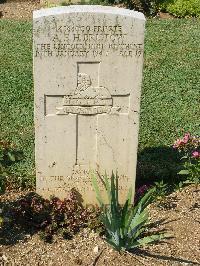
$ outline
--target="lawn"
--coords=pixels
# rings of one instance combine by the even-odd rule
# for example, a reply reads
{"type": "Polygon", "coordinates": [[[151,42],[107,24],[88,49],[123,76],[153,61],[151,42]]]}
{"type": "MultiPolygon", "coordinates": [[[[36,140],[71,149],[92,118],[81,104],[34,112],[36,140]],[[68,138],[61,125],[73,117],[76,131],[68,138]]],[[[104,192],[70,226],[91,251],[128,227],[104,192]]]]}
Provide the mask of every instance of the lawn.
{"type": "MultiPolygon", "coordinates": [[[[170,147],[175,139],[183,134],[183,132],[189,131],[195,134],[200,134],[200,108],[200,20],[196,19],[179,19],[163,20],[153,19],[147,21],[145,43],[144,77],[142,91],[139,142],[139,154],[138,173],[139,177],[154,178],[174,177],[176,168],[176,158],[175,154],[170,147]]],[[[0,101],[1,109],[0,121],[1,125],[0,134],[0,140],[9,140],[16,144],[18,150],[22,151],[24,155],[24,159],[20,162],[11,166],[10,169],[15,175],[18,181],[29,182],[34,181],[34,135],[33,112],[33,88],[32,65],[32,24],[29,22],[21,22],[2,20],[0,22],[0,57],[1,61],[0,78],[0,88],[1,94],[0,101]]]]}

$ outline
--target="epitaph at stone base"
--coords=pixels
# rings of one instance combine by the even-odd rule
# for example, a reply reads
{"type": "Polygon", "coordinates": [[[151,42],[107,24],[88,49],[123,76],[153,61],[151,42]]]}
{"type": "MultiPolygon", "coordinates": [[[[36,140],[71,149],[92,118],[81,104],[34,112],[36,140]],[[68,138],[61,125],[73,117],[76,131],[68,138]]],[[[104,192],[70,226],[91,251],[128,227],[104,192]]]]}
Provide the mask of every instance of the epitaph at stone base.
{"type": "Polygon", "coordinates": [[[71,188],[75,188],[82,196],[84,203],[95,203],[95,194],[91,183],[90,170],[97,170],[102,176],[106,171],[108,175],[117,170],[119,175],[120,201],[125,200],[129,187],[134,189],[137,155],[140,97],[142,74],[144,39],[144,30],[145,18],[141,13],[119,8],[95,6],[71,6],[39,10],[34,12],[33,35],[34,76],[35,96],[35,117],[37,192],[46,197],[54,195],[64,199],[71,188]]]}

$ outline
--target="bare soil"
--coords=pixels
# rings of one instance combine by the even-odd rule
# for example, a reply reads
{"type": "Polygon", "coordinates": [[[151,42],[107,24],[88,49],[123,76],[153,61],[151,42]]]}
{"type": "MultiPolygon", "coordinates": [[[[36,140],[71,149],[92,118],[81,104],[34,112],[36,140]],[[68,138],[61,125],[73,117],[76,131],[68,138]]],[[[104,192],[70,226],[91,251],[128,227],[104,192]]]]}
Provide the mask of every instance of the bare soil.
{"type": "MultiPolygon", "coordinates": [[[[48,244],[41,240],[38,233],[23,232],[13,235],[11,227],[7,235],[3,239],[0,235],[0,265],[56,265],[66,266],[81,265],[89,266],[96,265],[100,266],[109,265],[117,266],[122,265],[151,265],[159,266],[164,265],[170,266],[187,265],[200,265],[200,204],[200,186],[191,185],[180,191],[175,192],[169,196],[149,206],[152,230],[156,231],[164,229],[172,234],[172,237],[162,242],[144,247],[140,249],[136,249],[131,253],[119,253],[106,243],[104,238],[101,237],[96,233],[88,229],[84,229],[71,240],[65,240],[57,235],[52,243],[48,244]]],[[[8,192],[0,197],[1,203],[8,201],[12,201],[24,193],[14,192],[8,192]]]]}
{"type": "Polygon", "coordinates": [[[23,20],[28,20],[32,19],[32,14],[33,10],[36,10],[41,8],[40,2],[39,0],[35,0],[29,1],[31,0],[25,1],[11,1],[1,2],[4,0],[0,0],[0,18],[3,19],[23,20]]]}

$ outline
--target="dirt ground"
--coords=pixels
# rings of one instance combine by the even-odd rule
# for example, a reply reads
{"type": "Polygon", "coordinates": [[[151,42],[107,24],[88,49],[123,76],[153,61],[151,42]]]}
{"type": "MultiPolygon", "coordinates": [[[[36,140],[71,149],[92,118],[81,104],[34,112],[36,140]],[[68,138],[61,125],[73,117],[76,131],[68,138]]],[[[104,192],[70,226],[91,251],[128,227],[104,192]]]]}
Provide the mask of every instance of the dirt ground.
{"type": "Polygon", "coordinates": [[[0,0],[0,18],[3,19],[25,20],[29,20],[32,19],[32,14],[33,10],[36,10],[41,8],[39,0],[35,0],[29,1],[31,0],[25,1],[10,1],[2,2],[5,0],[0,0]]]}
{"type": "MultiPolygon", "coordinates": [[[[175,192],[161,201],[153,204],[149,207],[152,229],[156,231],[164,229],[168,232],[172,234],[172,238],[166,240],[162,242],[134,250],[132,253],[119,253],[113,250],[99,235],[88,229],[84,229],[71,240],[65,240],[59,236],[55,237],[53,243],[48,244],[41,240],[38,233],[33,234],[25,232],[22,232],[16,236],[12,234],[12,227],[6,238],[0,237],[0,265],[30,265],[34,266],[39,265],[55,265],[68,266],[79,265],[90,266],[94,265],[101,266],[111,265],[118,266],[122,265],[153,266],[158,266],[165,265],[169,266],[188,265],[200,265],[200,196],[200,186],[192,185],[180,191],[175,192]]],[[[19,197],[20,192],[10,192],[1,196],[0,203],[13,200],[19,197]]]]}

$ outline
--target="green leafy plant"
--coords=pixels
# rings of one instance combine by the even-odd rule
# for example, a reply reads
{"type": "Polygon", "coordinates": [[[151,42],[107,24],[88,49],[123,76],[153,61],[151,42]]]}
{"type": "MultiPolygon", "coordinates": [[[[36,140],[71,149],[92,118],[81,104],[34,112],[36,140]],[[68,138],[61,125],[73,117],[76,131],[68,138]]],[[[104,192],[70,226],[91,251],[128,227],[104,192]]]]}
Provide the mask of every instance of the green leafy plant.
{"type": "MultiPolygon", "coordinates": [[[[61,201],[58,197],[53,197],[49,200],[43,198],[37,194],[32,192],[20,198],[5,209],[3,211],[3,215],[7,218],[6,220],[10,223],[4,226],[10,227],[15,226],[23,228],[23,231],[29,230],[31,228],[35,231],[39,231],[41,237],[44,241],[49,242],[53,241],[53,236],[56,234],[62,235],[64,238],[71,239],[82,228],[87,227],[92,229],[99,233],[103,232],[103,227],[98,218],[99,214],[99,210],[91,208],[84,208],[79,202],[77,196],[76,191],[72,189],[69,194],[68,197],[61,201]]],[[[1,225],[1,219],[0,221],[0,227],[1,225]]]]}
{"type": "Polygon", "coordinates": [[[173,147],[174,149],[178,150],[181,156],[182,165],[181,168],[182,168],[178,173],[178,175],[182,177],[183,180],[180,180],[180,184],[195,183],[197,183],[196,184],[200,182],[200,137],[198,136],[193,136],[189,133],[186,133],[182,139],[177,139],[174,144],[173,147]]]}
{"type": "Polygon", "coordinates": [[[190,16],[196,17],[200,17],[200,1],[198,0],[157,0],[157,5],[160,10],[166,11],[178,17],[188,17],[186,16],[192,17],[190,16]]]}
{"type": "Polygon", "coordinates": [[[92,177],[93,186],[96,193],[96,197],[99,203],[102,212],[101,217],[102,223],[104,224],[107,235],[107,242],[113,246],[117,250],[129,250],[134,248],[140,246],[160,240],[168,236],[164,233],[154,234],[148,234],[146,226],[149,220],[148,217],[148,213],[146,208],[151,201],[153,193],[156,192],[154,188],[149,190],[139,201],[136,206],[131,205],[132,195],[132,190],[130,189],[128,194],[127,199],[124,205],[119,205],[119,199],[118,174],[115,175],[112,173],[110,181],[109,180],[106,174],[105,174],[104,178],[99,177],[107,193],[108,200],[108,204],[105,204],[103,199],[102,199],[96,175],[93,172],[92,177]]]}
{"type": "Polygon", "coordinates": [[[146,190],[149,190],[151,186],[149,185],[143,184],[145,185],[139,186],[141,187],[136,188],[134,198],[134,204],[138,202],[141,197],[148,191],[146,190]]]}
{"type": "Polygon", "coordinates": [[[0,193],[4,192],[5,191],[6,181],[6,176],[8,175],[7,166],[16,161],[19,160],[19,154],[14,150],[14,146],[9,142],[5,141],[0,141],[0,193]]]}
{"type": "MultiPolygon", "coordinates": [[[[13,150],[12,152],[12,147],[10,143],[11,142],[1,141],[0,142],[0,194],[4,192],[6,188],[6,178],[7,174],[6,165],[10,163],[11,162],[15,161],[15,158],[16,160],[13,150]]],[[[0,228],[2,227],[4,220],[5,219],[1,216],[1,212],[0,215],[0,228]]],[[[2,213],[2,210],[1,211],[2,213]]]]}
{"type": "Polygon", "coordinates": [[[164,197],[167,193],[168,189],[168,184],[166,183],[162,180],[160,181],[158,181],[154,182],[155,188],[155,198],[160,199],[164,197]]]}

